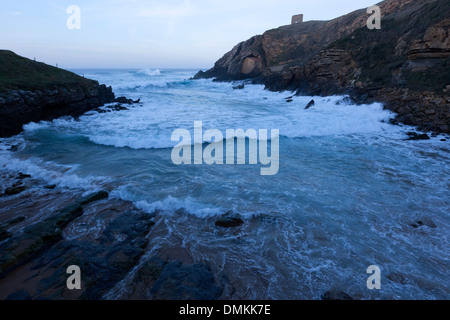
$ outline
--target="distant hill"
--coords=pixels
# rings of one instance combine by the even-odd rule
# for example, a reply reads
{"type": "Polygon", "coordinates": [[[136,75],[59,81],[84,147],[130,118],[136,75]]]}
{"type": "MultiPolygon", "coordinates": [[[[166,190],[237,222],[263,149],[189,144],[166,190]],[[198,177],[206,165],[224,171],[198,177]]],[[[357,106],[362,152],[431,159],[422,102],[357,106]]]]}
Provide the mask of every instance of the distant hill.
{"type": "Polygon", "coordinates": [[[378,4],[382,11],[381,30],[369,30],[366,24],[369,14],[362,9],[330,21],[312,21],[280,27],[240,43],[216,62],[213,68],[204,72],[200,71],[194,78],[214,78],[218,81],[226,81],[250,79],[255,83],[265,84],[268,89],[278,91],[289,90],[306,95],[323,95],[348,94],[359,102],[383,101],[386,107],[398,113],[398,120],[407,124],[418,125],[421,129],[450,133],[449,87],[450,83],[450,0],[387,0],[378,4]]]}
{"type": "Polygon", "coordinates": [[[17,55],[11,51],[5,50],[0,50],[0,137],[10,136],[21,132],[23,125],[31,121],[50,120],[65,115],[78,116],[94,108],[113,101],[114,97],[111,87],[100,85],[97,81],[86,79],[71,72],[28,59],[17,55]]]}

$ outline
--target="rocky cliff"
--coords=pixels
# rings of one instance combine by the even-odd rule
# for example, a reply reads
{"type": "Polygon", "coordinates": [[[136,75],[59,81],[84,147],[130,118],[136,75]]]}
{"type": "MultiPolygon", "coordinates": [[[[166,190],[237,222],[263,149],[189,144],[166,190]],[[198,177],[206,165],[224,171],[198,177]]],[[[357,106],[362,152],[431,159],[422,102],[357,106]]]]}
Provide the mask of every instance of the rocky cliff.
{"type": "Polygon", "coordinates": [[[113,101],[115,97],[111,88],[92,80],[86,79],[73,73],[21,57],[10,51],[0,50],[0,138],[20,133],[23,125],[32,121],[51,120],[65,115],[78,116],[92,109],[113,101]]]}
{"type": "Polygon", "coordinates": [[[365,24],[369,16],[365,8],[330,21],[311,21],[300,24],[284,26],[264,33],[239,44],[217,61],[213,68],[205,72],[199,72],[194,78],[214,78],[219,81],[250,79],[255,83],[264,83],[268,89],[277,91],[290,90],[307,95],[323,95],[348,94],[358,102],[382,101],[386,107],[398,113],[398,120],[407,124],[416,125],[425,130],[450,133],[450,86],[450,0],[387,0],[378,4],[382,11],[381,29],[369,30],[365,24]]]}

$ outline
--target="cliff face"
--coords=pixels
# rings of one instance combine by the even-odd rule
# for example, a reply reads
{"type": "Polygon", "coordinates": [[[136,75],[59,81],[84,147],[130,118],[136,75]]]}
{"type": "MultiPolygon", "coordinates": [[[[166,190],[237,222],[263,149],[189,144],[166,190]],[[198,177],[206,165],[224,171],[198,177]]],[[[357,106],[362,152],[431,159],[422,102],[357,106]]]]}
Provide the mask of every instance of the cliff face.
{"type": "Polygon", "coordinates": [[[86,79],[70,72],[53,67],[18,56],[12,52],[0,50],[0,138],[20,133],[23,125],[32,121],[51,120],[65,115],[72,116],[78,116],[92,109],[114,101],[115,98],[111,88],[92,80],[86,79]]]}
{"type": "Polygon", "coordinates": [[[319,95],[349,94],[359,102],[381,101],[388,108],[399,113],[399,120],[406,119],[405,123],[417,125],[423,129],[449,133],[450,117],[448,116],[450,75],[450,2],[446,0],[387,0],[378,4],[382,11],[381,30],[369,30],[365,24],[369,17],[365,9],[356,11],[342,17],[329,21],[319,22],[315,21],[281,27],[267,32],[240,44],[218,61],[211,70],[197,74],[196,78],[206,77],[220,80],[234,80],[250,78],[256,83],[264,83],[269,90],[296,90],[299,94],[319,95]],[[259,58],[259,63],[249,72],[243,75],[242,68],[245,61],[250,56],[259,58]],[[409,107],[414,100],[415,108],[409,107]]]}

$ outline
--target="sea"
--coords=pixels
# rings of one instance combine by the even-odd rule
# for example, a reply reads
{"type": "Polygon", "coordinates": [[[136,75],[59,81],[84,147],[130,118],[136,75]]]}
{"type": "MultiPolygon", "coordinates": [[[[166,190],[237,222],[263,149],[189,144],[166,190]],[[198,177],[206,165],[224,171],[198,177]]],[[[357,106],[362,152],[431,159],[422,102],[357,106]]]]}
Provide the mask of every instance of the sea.
{"type": "MultiPolygon", "coordinates": [[[[233,89],[244,82],[215,82],[211,80],[190,80],[198,70],[144,69],[93,69],[72,71],[112,87],[116,95],[141,101],[122,110],[112,111],[106,106],[76,118],[64,117],[52,121],[26,124],[22,133],[14,137],[0,140],[0,165],[4,170],[19,171],[44,180],[61,190],[86,193],[108,189],[112,198],[132,201],[142,214],[158,213],[156,226],[162,231],[151,237],[149,252],[141,260],[162,248],[177,246],[185,249],[194,262],[207,263],[217,275],[225,275],[234,286],[227,296],[238,299],[320,299],[327,290],[343,291],[357,299],[450,299],[450,142],[443,136],[433,136],[430,140],[410,141],[407,134],[416,128],[389,124],[394,115],[380,104],[355,105],[343,96],[317,97],[296,96],[291,92],[269,92],[260,85],[246,84],[242,90],[233,89]],[[229,129],[279,130],[279,169],[275,175],[260,175],[261,164],[173,164],[172,149],[180,142],[171,140],[174,130],[185,129],[194,134],[194,121],[202,121],[203,130],[216,129],[224,133],[229,129]],[[243,219],[243,226],[228,229],[217,227],[214,222],[225,214],[243,219]],[[379,289],[370,286],[371,266],[380,267],[379,289]],[[7,151],[10,145],[20,145],[18,152],[7,151]],[[305,111],[305,106],[313,99],[315,105],[305,111]]],[[[105,299],[119,299],[133,283],[133,270],[106,295],[105,299]]],[[[265,142],[270,145],[270,135],[265,142]]]]}

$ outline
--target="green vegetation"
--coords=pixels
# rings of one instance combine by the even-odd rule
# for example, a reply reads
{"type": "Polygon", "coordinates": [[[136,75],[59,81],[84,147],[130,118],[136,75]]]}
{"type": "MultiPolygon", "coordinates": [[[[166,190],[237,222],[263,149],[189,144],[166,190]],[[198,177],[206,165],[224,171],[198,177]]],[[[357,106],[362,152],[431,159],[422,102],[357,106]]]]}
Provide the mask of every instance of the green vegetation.
{"type": "Polygon", "coordinates": [[[7,89],[21,89],[25,90],[30,89],[44,89],[60,85],[66,85],[77,84],[87,87],[92,86],[93,82],[92,80],[86,79],[68,71],[54,67],[19,56],[12,52],[7,50],[0,50],[0,91],[4,91],[7,89]]]}

